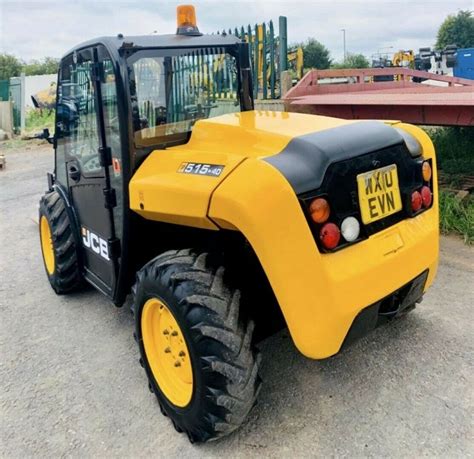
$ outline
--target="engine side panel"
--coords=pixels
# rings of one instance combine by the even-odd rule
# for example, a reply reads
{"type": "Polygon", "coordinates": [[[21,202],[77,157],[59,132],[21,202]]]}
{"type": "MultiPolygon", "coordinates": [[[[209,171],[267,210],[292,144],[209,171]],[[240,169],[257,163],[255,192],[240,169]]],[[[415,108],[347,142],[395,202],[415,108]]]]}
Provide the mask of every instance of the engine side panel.
{"type": "Polygon", "coordinates": [[[207,216],[210,197],[215,189],[244,158],[239,156],[220,153],[210,153],[186,149],[177,150],[154,150],[139,168],[130,182],[129,186],[130,200],[130,208],[146,219],[213,230],[219,229],[207,216]],[[211,173],[216,171],[221,173],[211,173]]]}

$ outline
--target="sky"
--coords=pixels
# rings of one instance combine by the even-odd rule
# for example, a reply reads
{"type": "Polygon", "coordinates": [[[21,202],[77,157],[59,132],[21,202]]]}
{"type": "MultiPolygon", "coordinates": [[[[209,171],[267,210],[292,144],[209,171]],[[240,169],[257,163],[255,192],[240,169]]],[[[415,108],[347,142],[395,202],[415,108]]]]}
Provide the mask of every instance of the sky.
{"type": "MultiPolygon", "coordinates": [[[[400,49],[416,49],[434,45],[439,26],[448,14],[456,14],[459,9],[474,10],[474,0],[351,0],[272,0],[196,0],[192,3],[196,7],[198,24],[201,32],[210,33],[219,29],[263,22],[272,19],[276,24],[280,15],[288,17],[288,38],[290,44],[314,37],[328,47],[334,60],[341,60],[343,56],[343,34],[341,29],[346,29],[347,52],[361,53],[369,57],[378,52],[392,53],[400,49]]],[[[46,56],[59,57],[78,43],[97,36],[122,34],[127,35],[149,34],[155,31],[159,33],[174,33],[176,29],[176,5],[187,1],[155,0],[126,1],[122,0],[49,0],[0,0],[0,51],[15,55],[23,60],[40,59],[46,56]]]]}

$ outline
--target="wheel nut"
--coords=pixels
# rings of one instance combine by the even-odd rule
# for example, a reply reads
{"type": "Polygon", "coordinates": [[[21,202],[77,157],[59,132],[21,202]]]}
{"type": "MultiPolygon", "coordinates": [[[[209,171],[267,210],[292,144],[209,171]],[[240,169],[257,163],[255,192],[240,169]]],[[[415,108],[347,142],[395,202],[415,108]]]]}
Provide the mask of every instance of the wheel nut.
{"type": "Polygon", "coordinates": [[[170,347],[166,347],[168,348],[165,348],[164,352],[166,353],[170,353],[171,351],[170,347]]]}
{"type": "Polygon", "coordinates": [[[179,357],[184,357],[185,356],[185,352],[184,351],[180,351],[179,353],[179,357]]]}
{"type": "Polygon", "coordinates": [[[169,333],[169,332],[166,328],[163,332],[164,335],[168,335],[169,333]]]}
{"type": "Polygon", "coordinates": [[[180,367],[181,365],[182,364],[178,361],[176,361],[174,365],[176,367],[180,367]]]}
{"type": "Polygon", "coordinates": [[[171,334],[171,336],[177,336],[178,334],[178,332],[177,331],[173,331],[171,334]]]}

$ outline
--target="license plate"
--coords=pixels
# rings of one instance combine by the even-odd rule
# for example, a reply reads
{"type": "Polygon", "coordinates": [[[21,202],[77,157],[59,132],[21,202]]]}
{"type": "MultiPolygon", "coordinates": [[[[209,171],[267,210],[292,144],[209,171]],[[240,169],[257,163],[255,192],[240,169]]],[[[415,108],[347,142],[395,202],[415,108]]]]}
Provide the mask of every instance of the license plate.
{"type": "Polygon", "coordinates": [[[368,224],[386,217],[399,211],[402,207],[398,179],[397,168],[396,164],[390,165],[357,175],[357,179],[359,198],[359,202],[363,223],[368,224]]]}

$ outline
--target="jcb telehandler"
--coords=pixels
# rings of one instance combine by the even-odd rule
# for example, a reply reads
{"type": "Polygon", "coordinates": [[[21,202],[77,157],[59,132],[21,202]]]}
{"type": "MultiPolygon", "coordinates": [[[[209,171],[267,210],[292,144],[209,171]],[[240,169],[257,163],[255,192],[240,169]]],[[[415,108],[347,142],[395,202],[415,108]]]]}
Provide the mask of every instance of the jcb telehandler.
{"type": "Polygon", "coordinates": [[[197,28],[192,6],[178,8],[178,29],[176,35],[99,38],[77,46],[62,58],[58,77],[55,134],[49,139],[55,147],[55,174],[48,174],[49,189],[40,201],[40,238],[46,272],[54,292],[64,294],[81,288],[86,280],[120,307],[132,291],[136,339],[150,389],[157,396],[162,413],[193,442],[202,442],[230,433],[243,422],[255,402],[260,386],[259,357],[254,340],[286,325],[297,348],[308,358],[321,359],[334,355],[355,338],[413,308],[434,279],[438,256],[438,215],[435,153],[429,137],[419,128],[394,121],[353,121],[285,112],[254,111],[249,45],[230,35],[202,35],[197,28]]]}

